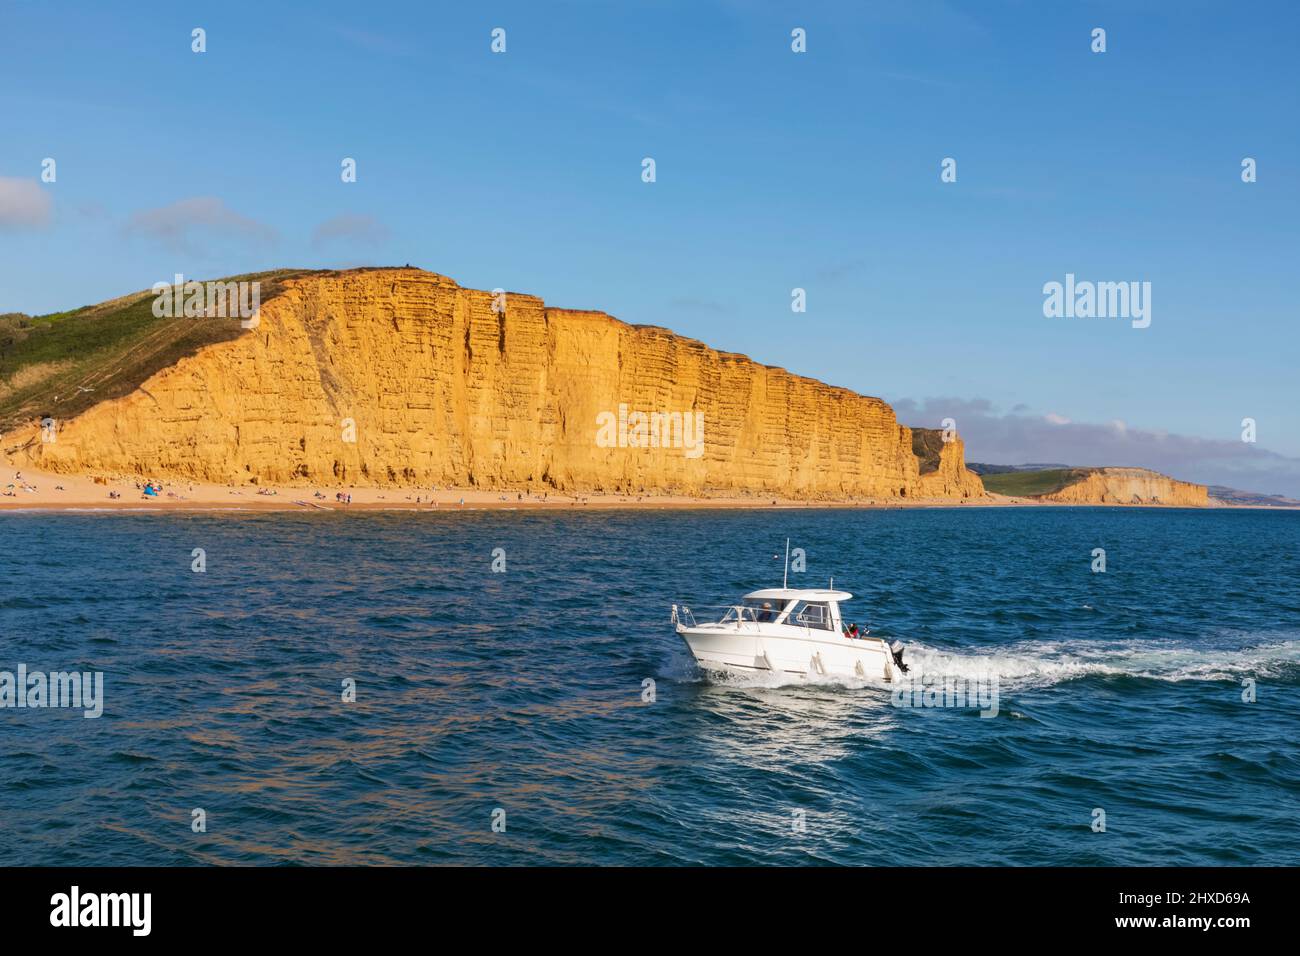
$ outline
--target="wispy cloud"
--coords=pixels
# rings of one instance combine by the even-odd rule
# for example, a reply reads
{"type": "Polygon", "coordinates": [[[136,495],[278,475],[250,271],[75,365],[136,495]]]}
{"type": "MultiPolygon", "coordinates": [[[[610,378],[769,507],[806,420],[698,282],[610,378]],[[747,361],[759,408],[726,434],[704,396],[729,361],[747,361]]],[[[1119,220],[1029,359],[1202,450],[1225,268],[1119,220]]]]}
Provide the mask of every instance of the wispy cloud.
{"type": "Polygon", "coordinates": [[[319,248],[335,243],[344,243],[352,245],[377,246],[387,241],[391,234],[387,226],[371,215],[361,214],[340,214],[322,222],[312,231],[312,246],[319,248]]]}
{"type": "Polygon", "coordinates": [[[882,75],[888,78],[899,82],[923,85],[948,92],[960,90],[960,84],[932,75],[898,71],[884,71],[882,75]]]}
{"type": "Polygon", "coordinates": [[[165,206],[138,212],[131,216],[124,230],[126,235],[155,241],[171,251],[195,255],[207,254],[210,243],[231,241],[262,246],[274,245],[278,237],[276,230],[261,222],[233,211],[221,199],[214,197],[197,197],[178,201],[165,206]]]}
{"type": "Polygon", "coordinates": [[[862,272],[868,265],[868,259],[859,257],[840,261],[822,268],[815,273],[816,278],[821,281],[834,282],[862,272]]]}
{"type": "Polygon", "coordinates": [[[928,398],[922,401],[906,399],[893,403],[902,423],[936,428],[944,418],[953,418],[965,443],[967,460],[998,464],[1048,462],[1079,466],[1130,466],[1150,468],[1179,479],[1208,484],[1221,484],[1251,491],[1300,496],[1300,461],[1233,438],[1209,439],[1133,427],[1119,419],[1101,423],[1074,422],[1057,413],[1035,414],[1021,405],[1006,414],[984,399],[928,398]]]}
{"type": "Polygon", "coordinates": [[[38,229],[49,225],[51,220],[52,201],[47,193],[35,179],[0,177],[0,229],[11,230],[38,229]]]}
{"type": "Polygon", "coordinates": [[[351,26],[330,26],[330,31],[347,42],[368,52],[389,56],[407,56],[414,50],[410,40],[395,33],[388,33],[356,28],[351,26]]]}
{"type": "Polygon", "coordinates": [[[703,312],[717,314],[727,314],[733,311],[732,307],[723,302],[707,298],[686,296],[672,299],[668,304],[672,309],[684,312],[703,312]]]}

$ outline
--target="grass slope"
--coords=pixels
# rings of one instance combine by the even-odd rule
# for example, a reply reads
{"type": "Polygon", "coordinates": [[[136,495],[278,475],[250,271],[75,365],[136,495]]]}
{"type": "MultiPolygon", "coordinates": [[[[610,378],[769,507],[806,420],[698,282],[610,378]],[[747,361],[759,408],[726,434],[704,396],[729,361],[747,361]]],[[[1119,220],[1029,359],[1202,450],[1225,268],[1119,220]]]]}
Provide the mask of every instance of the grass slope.
{"type": "Polygon", "coordinates": [[[1089,473],[1089,469],[1054,469],[1038,471],[1020,471],[983,475],[982,479],[986,489],[993,493],[1012,496],[1029,497],[1051,494],[1083,478],[1089,473]]]}
{"type": "MultiPolygon", "coordinates": [[[[15,426],[47,415],[65,421],[97,403],[131,393],[152,375],[209,344],[234,339],[242,332],[238,318],[157,318],[153,313],[154,294],[148,290],[92,306],[33,318],[15,313],[0,316],[0,434],[15,426]]],[[[219,281],[261,281],[260,297],[263,304],[278,292],[284,280],[305,272],[289,269],[230,277],[219,281]]]]}

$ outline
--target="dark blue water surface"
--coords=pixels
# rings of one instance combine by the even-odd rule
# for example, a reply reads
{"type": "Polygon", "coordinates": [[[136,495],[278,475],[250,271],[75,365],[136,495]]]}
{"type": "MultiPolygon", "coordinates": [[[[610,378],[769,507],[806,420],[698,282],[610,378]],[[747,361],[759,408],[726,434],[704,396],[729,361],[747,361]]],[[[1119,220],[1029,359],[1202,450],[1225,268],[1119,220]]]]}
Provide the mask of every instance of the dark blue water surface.
{"type": "Polygon", "coordinates": [[[1300,861],[1300,513],[1094,509],[955,509],[893,511],[265,514],[12,514],[0,516],[0,670],[100,670],[106,675],[104,717],[52,709],[0,709],[0,864],[1294,864],[1300,861]],[[999,715],[985,720],[972,708],[898,708],[885,684],[713,684],[701,678],[669,624],[669,603],[718,604],[779,581],[785,538],[807,551],[808,570],[791,584],[840,587],[859,595],[847,616],[907,643],[915,673],[999,678],[999,715]],[[207,572],[192,572],[192,548],[206,550],[207,572]],[[1106,549],[1107,572],[1090,571],[1096,547],[1106,549]],[[206,810],[207,832],[192,832],[193,809],[206,810]],[[491,572],[494,548],[505,549],[506,572],[491,572]],[[343,680],[356,680],[356,702],[341,700],[343,680]],[[1106,832],[1093,832],[1094,809],[1105,810],[1106,832]],[[492,830],[495,809],[505,810],[505,833],[492,830]],[[645,679],[654,680],[655,701],[643,702],[645,679]]]}

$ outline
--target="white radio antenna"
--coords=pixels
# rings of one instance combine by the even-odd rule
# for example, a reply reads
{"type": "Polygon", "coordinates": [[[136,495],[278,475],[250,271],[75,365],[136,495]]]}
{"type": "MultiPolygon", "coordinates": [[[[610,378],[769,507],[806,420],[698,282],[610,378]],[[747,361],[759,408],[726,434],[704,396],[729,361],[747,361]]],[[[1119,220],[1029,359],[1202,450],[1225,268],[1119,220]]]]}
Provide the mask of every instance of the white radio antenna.
{"type": "Polygon", "coordinates": [[[790,539],[787,537],[785,559],[785,570],[783,574],[783,589],[788,588],[788,576],[789,554],[789,545],[790,539]]]}

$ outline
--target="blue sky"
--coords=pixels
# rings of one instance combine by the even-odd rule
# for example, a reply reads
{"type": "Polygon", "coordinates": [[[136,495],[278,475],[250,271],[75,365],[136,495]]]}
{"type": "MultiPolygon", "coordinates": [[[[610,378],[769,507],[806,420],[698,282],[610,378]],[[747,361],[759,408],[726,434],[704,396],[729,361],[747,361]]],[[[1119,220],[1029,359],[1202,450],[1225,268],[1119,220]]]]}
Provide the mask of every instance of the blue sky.
{"type": "Polygon", "coordinates": [[[689,3],[242,3],[0,3],[0,311],[45,312],[100,301],[181,273],[202,278],[280,266],[420,265],[472,287],[535,293],[554,306],[601,309],[627,321],[663,325],[716,346],[893,401],[908,424],[937,426],[944,413],[956,418],[972,460],[1150,465],[1186,478],[1300,496],[1300,338],[1294,282],[1300,243],[1300,69],[1293,48],[1300,12],[1294,4],[1093,2],[689,3]],[[1069,273],[1097,281],[1151,281],[1153,322],[1044,318],[1042,286],[1069,273]],[[340,182],[341,158],[357,159],[358,182],[340,182]],[[1240,442],[1242,418],[1257,420],[1258,444],[1240,442]],[[957,183],[939,181],[942,158],[957,159],[957,183]],[[790,312],[792,288],[807,289],[807,313],[790,312]],[[808,53],[790,51],[792,28],[806,28],[808,53]],[[506,29],[507,53],[490,53],[492,28],[506,29]],[[57,182],[39,182],[44,157],[57,159],[57,182]],[[207,53],[191,53],[192,28],[207,30],[207,53]],[[1107,52],[1090,52],[1092,28],[1107,30],[1107,52]],[[1258,182],[1241,182],[1242,158],[1257,160],[1258,182]],[[656,159],[657,182],[641,182],[641,159],[656,159]]]}

